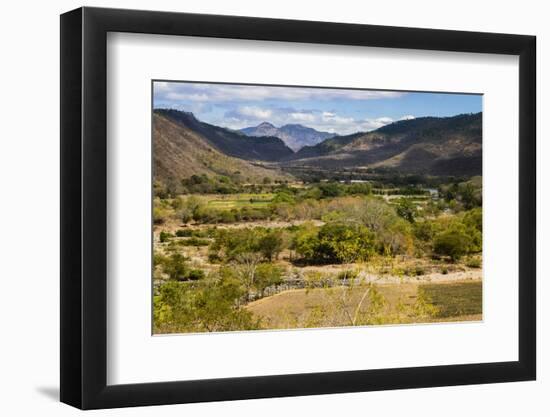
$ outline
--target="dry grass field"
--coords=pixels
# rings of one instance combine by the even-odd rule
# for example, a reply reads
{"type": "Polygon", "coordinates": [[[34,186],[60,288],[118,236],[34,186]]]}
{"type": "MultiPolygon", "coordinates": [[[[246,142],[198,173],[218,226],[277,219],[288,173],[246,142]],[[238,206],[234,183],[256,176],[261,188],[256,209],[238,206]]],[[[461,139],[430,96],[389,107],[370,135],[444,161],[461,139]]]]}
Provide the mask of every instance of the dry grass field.
{"type": "MultiPolygon", "coordinates": [[[[365,302],[360,306],[360,313],[370,318],[362,324],[377,324],[381,325],[415,323],[421,317],[423,322],[460,321],[482,321],[482,281],[461,281],[459,282],[445,282],[434,284],[404,282],[399,284],[377,284],[375,288],[381,305],[373,309],[373,301],[365,302]]],[[[290,290],[252,302],[246,306],[247,310],[262,318],[263,324],[268,328],[279,329],[321,327],[338,327],[352,325],[344,311],[346,308],[351,311],[355,311],[367,287],[358,287],[350,291],[340,287],[333,288],[301,289],[290,290]],[[346,292],[346,301],[342,303],[342,296],[346,292]]]]}

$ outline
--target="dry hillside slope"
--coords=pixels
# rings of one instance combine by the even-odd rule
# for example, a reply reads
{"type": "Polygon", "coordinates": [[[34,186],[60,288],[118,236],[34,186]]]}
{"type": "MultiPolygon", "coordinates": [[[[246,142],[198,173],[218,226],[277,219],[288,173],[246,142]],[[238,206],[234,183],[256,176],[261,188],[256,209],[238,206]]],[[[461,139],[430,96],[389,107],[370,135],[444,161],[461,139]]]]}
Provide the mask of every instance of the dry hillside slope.
{"type": "Polygon", "coordinates": [[[265,177],[276,179],[289,179],[289,176],[277,169],[273,169],[226,155],[217,150],[201,135],[174,122],[158,114],[153,114],[154,180],[166,184],[171,182],[178,183],[181,179],[203,174],[212,175],[233,175],[238,172],[242,178],[252,181],[259,181],[265,177]]]}

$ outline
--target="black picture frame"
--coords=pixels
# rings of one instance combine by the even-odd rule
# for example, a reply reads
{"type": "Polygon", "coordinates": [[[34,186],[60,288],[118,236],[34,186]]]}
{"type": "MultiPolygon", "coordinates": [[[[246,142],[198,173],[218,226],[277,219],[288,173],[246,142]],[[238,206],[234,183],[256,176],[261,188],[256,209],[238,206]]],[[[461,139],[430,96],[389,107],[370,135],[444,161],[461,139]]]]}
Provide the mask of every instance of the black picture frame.
{"type": "Polygon", "coordinates": [[[61,401],[82,409],[91,409],[336,393],[534,380],[536,376],[536,63],[536,38],[532,36],[272,19],[83,7],[63,14],[61,18],[61,307],[61,401]],[[519,294],[519,361],[369,370],[247,377],[107,386],[107,268],[107,182],[106,41],[108,32],[120,32],[311,43],[514,55],[519,56],[519,294]]]}

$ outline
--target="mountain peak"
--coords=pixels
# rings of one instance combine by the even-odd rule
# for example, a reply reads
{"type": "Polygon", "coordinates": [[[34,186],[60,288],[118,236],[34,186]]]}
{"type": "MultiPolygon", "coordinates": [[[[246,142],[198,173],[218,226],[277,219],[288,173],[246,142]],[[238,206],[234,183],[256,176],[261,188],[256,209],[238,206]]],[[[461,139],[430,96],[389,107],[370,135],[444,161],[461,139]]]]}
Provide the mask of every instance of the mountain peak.
{"type": "Polygon", "coordinates": [[[261,124],[255,127],[249,127],[239,130],[247,136],[271,136],[280,138],[285,144],[293,150],[297,151],[305,146],[312,146],[330,137],[333,137],[337,135],[327,132],[323,132],[298,124],[287,124],[279,128],[268,122],[262,122],[261,124]]]}
{"type": "Polygon", "coordinates": [[[265,121],[261,123],[256,127],[259,128],[274,128],[276,127],[272,124],[268,122],[265,121]]]}

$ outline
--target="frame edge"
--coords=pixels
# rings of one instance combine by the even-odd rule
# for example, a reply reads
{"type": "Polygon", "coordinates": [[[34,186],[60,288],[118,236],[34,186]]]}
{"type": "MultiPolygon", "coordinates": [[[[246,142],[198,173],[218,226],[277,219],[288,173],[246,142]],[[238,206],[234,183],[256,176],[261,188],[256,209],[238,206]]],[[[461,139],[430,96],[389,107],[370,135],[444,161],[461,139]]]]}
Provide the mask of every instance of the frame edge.
{"type": "Polygon", "coordinates": [[[535,37],[527,36],[332,23],[162,12],[150,12],[115,9],[83,8],[61,15],[61,350],[61,401],[81,409],[107,408],[352,392],[534,380],[536,376],[536,277],[534,249],[536,245],[535,159],[536,149],[536,56],[535,37]],[[520,212],[519,361],[512,362],[341,372],[153,383],[106,386],[106,299],[105,265],[106,259],[106,80],[105,63],[106,33],[111,30],[178,35],[227,37],[298,42],[379,46],[399,43],[400,36],[411,35],[402,48],[436,50],[448,44],[450,50],[520,55],[520,174],[520,212]],[[317,29],[330,28],[327,34],[315,31],[303,35],[298,25],[317,29]],[[478,34],[481,43],[471,46],[478,34]],[[187,26],[176,22],[188,22],[199,21],[187,26]],[[433,33],[442,35],[434,41],[433,33]],[[356,33],[365,35],[354,39],[356,33]],[[399,371],[399,380],[393,379],[399,371]]]}
{"type": "Polygon", "coordinates": [[[82,408],[82,351],[81,326],[82,308],[81,298],[82,282],[81,270],[82,266],[81,241],[81,198],[83,189],[81,183],[81,157],[82,153],[81,138],[82,116],[82,15],[82,9],[76,9],[60,16],[60,188],[60,358],[60,401],[78,408],[82,408]]]}

